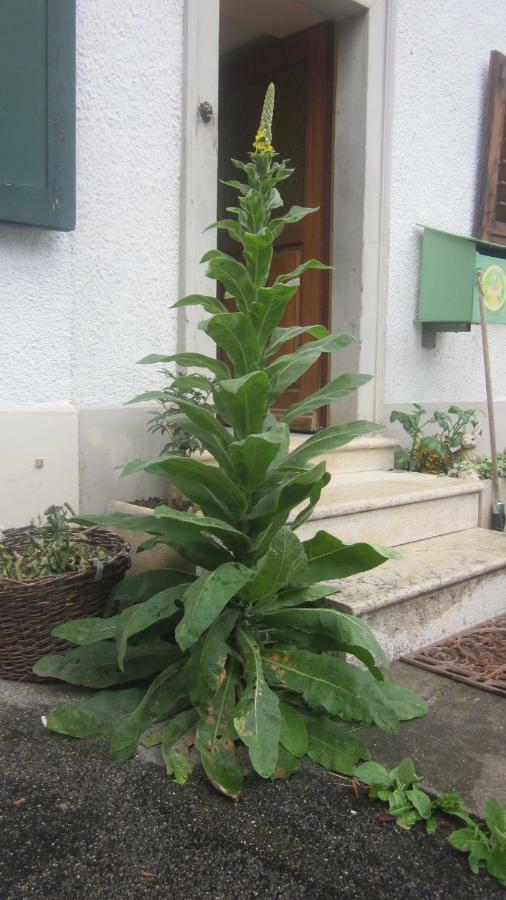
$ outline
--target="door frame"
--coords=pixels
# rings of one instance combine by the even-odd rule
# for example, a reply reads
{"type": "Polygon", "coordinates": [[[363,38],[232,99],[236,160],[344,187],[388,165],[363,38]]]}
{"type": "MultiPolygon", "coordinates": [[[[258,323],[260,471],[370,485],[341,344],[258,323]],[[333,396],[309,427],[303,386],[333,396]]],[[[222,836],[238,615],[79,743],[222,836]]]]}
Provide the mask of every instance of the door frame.
{"type": "MultiPolygon", "coordinates": [[[[384,403],[385,338],[388,285],[389,221],[396,0],[328,0],[299,0],[339,21],[337,62],[336,115],[334,162],[334,221],[331,238],[334,270],[331,317],[333,330],[350,331],[360,339],[331,362],[337,368],[373,374],[374,380],[337,407],[330,407],[330,420],[360,418],[382,422],[384,403]],[[357,14],[349,15],[352,6],[357,14]],[[343,8],[348,16],[342,19],[343,8]]],[[[217,182],[219,24],[219,0],[185,0],[184,140],[182,157],[180,294],[207,293],[210,288],[200,256],[216,245],[216,231],[203,232],[208,223],[216,219],[216,191],[208,189],[217,182]],[[210,115],[200,113],[202,103],[210,104],[210,115]]],[[[209,338],[196,326],[203,314],[195,307],[185,307],[178,312],[178,348],[208,354],[212,346],[209,338]]]]}

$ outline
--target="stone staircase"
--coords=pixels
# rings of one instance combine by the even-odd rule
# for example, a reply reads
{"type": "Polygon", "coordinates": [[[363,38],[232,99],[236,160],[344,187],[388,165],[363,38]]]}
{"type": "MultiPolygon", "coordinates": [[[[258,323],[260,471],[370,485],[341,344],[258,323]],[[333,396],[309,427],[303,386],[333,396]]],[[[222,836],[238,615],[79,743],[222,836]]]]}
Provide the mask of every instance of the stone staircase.
{"type": "Polygon", "coordinates": [[[332,479],[311,519],[298,530],[298,536],[305,540],[323,528],[346,542],[369,541],[400,548],[402,559],[389,561],[370,572],[350,577],[341,583],[341,594],[335,596],[335,602],[342,608],[364,618],[372,628],[391,659],[506,611],[506,535],[479,527],[482,484],[435,476],[392,471],[395,442],[387,438],[359,439],[326,456],[328,470],[332,473],[332,479]]]}

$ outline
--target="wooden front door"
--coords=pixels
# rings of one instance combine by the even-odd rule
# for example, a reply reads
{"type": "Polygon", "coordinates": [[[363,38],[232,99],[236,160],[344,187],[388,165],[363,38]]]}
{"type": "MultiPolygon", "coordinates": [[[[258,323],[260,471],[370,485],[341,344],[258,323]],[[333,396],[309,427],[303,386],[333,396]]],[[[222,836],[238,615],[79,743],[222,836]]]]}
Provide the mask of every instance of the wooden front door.
{"type": "MultiPolygon", "coordinates": [[[[277,91],[272,141],[281,158],[290,160],[296,173],[281,185],[285,211],[293,205],[319,207],[319,212],[309,216],[301,222],[287,227],[276,243],[272,269],[272,280],[282,273],[291,271],[305,259],[316,258],[329,264],[332,202],[332,155],[334,116],[335,30],[332,23],[325,23],[284,39],[237,51],[223,58],[220,70],[219,144],[218,166],[220,179],[237,178],[237,170],[230,165],[229,158],[245,159],[252,146],[267,84],[272,80],[277,91]]],[[[330,272],[314,270],[304,275],[301,287],[287,309],[282,325],[330,324],[330,272]]],[[[298,402],[322,386],[328,379],[328,358],[326,354],[277,401],[275,412],[298,402]]],[[[296,419],[291,428],[297,431],[315,431],[327,423],[327,408],[296,419]]],[[[218,192],[219,218],[226,217],[226,206],[231,205],[232,192],[220,184],[218,192]]],[[[235,252],[225,233],[219,232],[219,247],[228,252],[235,252]]],[[[290,352],[305,339],[301,338],[284,346],[283,352],[290,352]]]]}

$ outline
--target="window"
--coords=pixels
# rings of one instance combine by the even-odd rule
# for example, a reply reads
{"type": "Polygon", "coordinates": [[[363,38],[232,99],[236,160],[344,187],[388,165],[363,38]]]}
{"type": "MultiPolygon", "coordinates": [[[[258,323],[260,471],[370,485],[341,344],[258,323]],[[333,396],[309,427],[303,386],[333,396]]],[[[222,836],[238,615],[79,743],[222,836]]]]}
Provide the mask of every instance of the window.
{"type": "Polygon", "coordinates": [[[0,0],[0,187],[0,220],[60,230],[72,230],[75,226],[75,0],[0,0]]]}

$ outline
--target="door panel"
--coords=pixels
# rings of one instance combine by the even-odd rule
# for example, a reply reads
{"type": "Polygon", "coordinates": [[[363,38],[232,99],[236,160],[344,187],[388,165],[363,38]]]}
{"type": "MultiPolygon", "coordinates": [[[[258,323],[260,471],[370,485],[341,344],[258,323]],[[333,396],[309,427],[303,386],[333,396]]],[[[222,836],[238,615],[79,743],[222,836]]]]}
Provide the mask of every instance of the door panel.
{"type": "MultiPolygon", "coordinates": [[[[331,23],[325,23],[285,39],[269,41],[266,45],[238,50],[223,59],[220,72],[219,177],[224,180],[237,177],[237,171],[229,162],[230,158],[245,159],[253,141],[266,87],[271,80],[276,86],[276,104],[273,131],[273,143],[281,158],[289,158],[296,173],[281,185],[285,211],[293,205],[319,207],[319,212],[307,217],[303,222],[288,226],[276,242],[271,279],[294,268],[305,259],[314,258],[330,263],[330,243],[332,180],[332,152],[335,56],[335,26],[331,23]]],[[[301,287],[286,312],[282,325],[330,324],[330,272],[310,271],[303,277],[301,287]]],[[[328,358],[324,356],[276,402],[275,412],[281,411],[321,387],[328,379],[328,358]]],[[[292,428],[299,431],[315,431],[327,423],[327,412],[325,408],[294,421],[292,428]]],[[[219,218],[226,217],[226,207],[231,203],[231,192],[220,183],[218,193],[219,218]]],[[[228,252],[237,252],[237,248],[223,232],[219,233],[219,247],[228,252]]],[[[283,353],[292,350],[305,341],[304,337],[283,346],[283,353]]]]}

